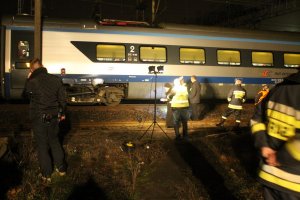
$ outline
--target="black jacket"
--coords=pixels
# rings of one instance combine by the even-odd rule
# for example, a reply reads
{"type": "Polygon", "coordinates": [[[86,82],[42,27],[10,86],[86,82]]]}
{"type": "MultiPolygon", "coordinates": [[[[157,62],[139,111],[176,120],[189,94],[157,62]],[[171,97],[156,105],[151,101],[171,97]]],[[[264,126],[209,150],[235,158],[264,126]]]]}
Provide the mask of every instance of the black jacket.
{"type": "Polygon", "coordinates": [[[48,73],[46,68],[42,67],[35,70],[30,77],[26,81],[24,90],[23,94],[30,99],[30,115],[31,119],[35,119],[45,114],[56,115],[60,114],[64,116],[66,107],[66,93],[62,81],[58,76],[52,75],[48,73]]]}
{"type": "Polygon", "coordinates": [[[281,166],[275,167],[262,163],[260,172],[259,173],[260,180],[263,184],[281,191],[292,193],[300,197],[300,118],[300,72],[299,72],[287,78],[281,83],[277,85],[271,90],[266,98],[258,105],[261,109],[257,109],[251,120],[251,128],[255,141],[255,145],[259,150],[263,147],[270,147],[276,151],[277,159],[281,166]]]}
{"type": "Polygon", "coordinates": [[[189,95],[189,100],[191,104],[196,104],[200,103],[201,87],[200,83],[197,81],[196,81],[192,83],[191,84],[189,95]]]}

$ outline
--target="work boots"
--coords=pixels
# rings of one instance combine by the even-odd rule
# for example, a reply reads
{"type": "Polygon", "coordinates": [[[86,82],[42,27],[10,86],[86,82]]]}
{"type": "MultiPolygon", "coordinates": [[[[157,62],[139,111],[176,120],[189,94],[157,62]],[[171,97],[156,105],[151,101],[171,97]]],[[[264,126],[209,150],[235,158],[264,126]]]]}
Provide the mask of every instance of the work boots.
{"type": "Polygon", "coordinates": [[[174,126],[175,136],[175,140],[179,140],[180,138],[179,127],[180,126],[175,124],[174,126]]]}

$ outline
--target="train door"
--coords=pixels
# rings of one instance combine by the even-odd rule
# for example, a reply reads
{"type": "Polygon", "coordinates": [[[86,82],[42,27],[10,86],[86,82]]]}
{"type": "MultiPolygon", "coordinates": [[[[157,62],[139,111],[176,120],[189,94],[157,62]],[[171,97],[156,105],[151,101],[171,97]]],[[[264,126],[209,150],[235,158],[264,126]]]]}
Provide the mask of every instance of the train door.
{"type": "Polygon", "coordinates": [[[29,65],[30,61],[33,57],[33,31],[13,30],[11,34],[11,55],[10,78],[10,98],[20,98],[29,72],[29,65]]]}

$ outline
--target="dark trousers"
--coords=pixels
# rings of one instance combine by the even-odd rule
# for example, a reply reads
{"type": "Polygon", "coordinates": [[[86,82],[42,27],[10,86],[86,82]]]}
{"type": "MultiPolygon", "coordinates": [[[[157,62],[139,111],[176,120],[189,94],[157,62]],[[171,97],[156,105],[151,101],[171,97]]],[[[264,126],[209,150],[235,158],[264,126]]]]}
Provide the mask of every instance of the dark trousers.
{"type": "Polygon", "coordinates": [[[58,135],[59,131],[58,120],[56,119],[52,119],[49,123],[45,122],[43,122],[41,118],[33,121],[33,132],[37,147],[38,157],[39,162],[43,177],[44,176],[49,176],[53,173],[52,162],[50,152],[51,152],[54,164],[58,169],[60,169],[64,168],[64,154],[63,149],[59,141],[59,139],[58,135]]]}
{"type": "Polygon", "coordinates": [[[234,114],[236,123],[240,123],[241,121],[241,111],[243,110],[237,109],[227,108],[222,116],[222,119],[226,120],[231,114],[234,114]]]}
{"type": "Polygon", "coordinates": [[[300,200],[300,196],[296,196],[292,194],[282,192],[268,187],[264,187],[264,199],[267,200],[300,200]]]}
{"type": "Polygon", "coordinates": [[[171,105],[172,104],[168,102],[167,105],[166,121],[166,127],[170,128],[173,127],[174,127],[173,116],[171,105]]]}
{"type": "Polygon", "coordinates": [[[191,119],[194,120],[198,120],[200,116],[200,104],[198,103],[192,103],[190,104],[191,114],[191,119]]]}
{"type": "Polygon", "coordinates": [[[173,120],[175,133],[176,137],[179,137],[180,135],[179,131],[180,123],[182,124],[183,132],[183,136],[186,137],[188,136],[188,127],[187,122],[189,119],[189,109],[187,108],[174,108],[172,109],[173,113],[173,120]]]}

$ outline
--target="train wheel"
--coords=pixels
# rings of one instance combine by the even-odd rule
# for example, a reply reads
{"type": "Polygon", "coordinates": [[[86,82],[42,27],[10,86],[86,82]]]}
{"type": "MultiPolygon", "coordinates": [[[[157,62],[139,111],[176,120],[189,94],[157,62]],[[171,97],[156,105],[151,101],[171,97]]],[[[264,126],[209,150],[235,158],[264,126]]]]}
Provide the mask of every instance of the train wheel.
{"type": "Polygon", "coordinates": [[[106,93],[105,101],[103,103],[108,106],[115,106],[119,104],[120,104],[121,100],[121,96],[120,98],[116,93],[112,92],[107,92],[109,93],[106,93]]]}
{"type": "Polygon", "coordinates": [[[115,99],[117,98],[111,99],[113,98],[107,98],[105,102],[102,102],[107,106],[115,106],[120,104],[121,100],[121,98],[115,99]]]}

